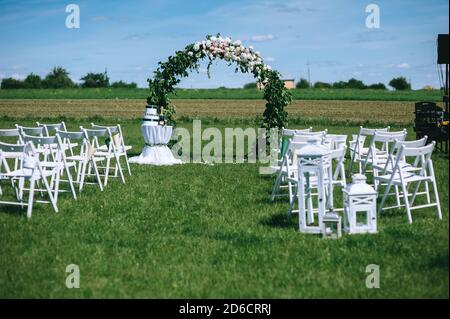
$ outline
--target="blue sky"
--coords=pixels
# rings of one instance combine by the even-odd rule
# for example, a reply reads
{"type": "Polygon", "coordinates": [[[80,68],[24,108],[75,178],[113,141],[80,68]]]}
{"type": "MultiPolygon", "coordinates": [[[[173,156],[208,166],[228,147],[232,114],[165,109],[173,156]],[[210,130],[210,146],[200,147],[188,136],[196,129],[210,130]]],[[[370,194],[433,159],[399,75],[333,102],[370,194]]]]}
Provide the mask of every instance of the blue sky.
{"type": "MultiPolygon", "coordinates": [[[[411,80],[414,88],[420,88],[426,85],[439,86],[436,64],[436,38],[438,33],[448,33],[448,1],[440,0],[373,0],[369,1],[353,0],[258,1],[254,0],[222,1],[203,0],[187,1],[166,1],[158,0],[136,1],[104,1],[0,0],[0,78],[9,77],[21,78],[32,72],[44,76],[54,65],[60,65],[68,69],[72,78],[77,82],[86,72],[102,72],[106,67],[112,81],[121,80],[137,82],[140,87],[147,87],[146,80],[157,66],[158,61],[164,60],[176,50],[184,48],[187,44],[203,39],[206,34],[220,33],[233,39],[238,39],[260,51],[266,62],[282,73],[284,77],[298,79],[306,76],[306,63],[310,64],[312,81],[332,82],[356,77],[367,83],[383,82],[387,84],[393,76],[404,76],[411,80]],[[65,8],[70,2],[80,6],[81,25],[80,29],[66,29],[65,22],[67,15],[65,8]],[[365,7],[373,2],[380,7],[380,29],[368,29],[365,24],[366,16],[365,7]]],[[[198,74],[194,73],[180,83],[182,87],[204,88],[221,86],[238,87],[253,80],[248,74],[235,74],[234,69],[221,61],[212,66],[211,79],[207,77],[204,64],[198,74]]]]}

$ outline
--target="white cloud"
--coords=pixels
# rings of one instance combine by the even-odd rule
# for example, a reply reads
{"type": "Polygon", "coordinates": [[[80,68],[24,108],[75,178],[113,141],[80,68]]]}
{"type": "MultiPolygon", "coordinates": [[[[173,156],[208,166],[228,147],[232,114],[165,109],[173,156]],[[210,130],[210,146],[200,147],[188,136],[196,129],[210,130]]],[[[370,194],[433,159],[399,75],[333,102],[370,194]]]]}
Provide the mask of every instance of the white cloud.
{"type": "Polygon", "coordinates": [[[22,80],[26,78],[26,76],[22,74],[15,73],[11,75],[12,78],[18,80],[22,80]]]}
{"type": "Polygon", "coordinates": [[[400,64],[389,63],[391,64],[387,64],[386,67],[391,68],[399,68],[403,69],[410,68],[410,65],[407,63],[398,63],[400,64]]]}
{"type": "Polygon", "coordinates": [[[361,72],[357,71],[353,72],[352,73],[353,76],[358,76],[362,74],[361,72]]]}
{"type": "Polygon", "coordinates": [[[410,68],[410,65],[407,63],[400,63],[402,64],[398,64],[397,67],[398,68],[410,68]]]}
{"type": "Polygon", "coordinates": [[[255,42],[262,42],[274,40],[276,38],[271,34],[267,34],[265,35],[255,35],[251,36],[250,41],[255,42]]]}

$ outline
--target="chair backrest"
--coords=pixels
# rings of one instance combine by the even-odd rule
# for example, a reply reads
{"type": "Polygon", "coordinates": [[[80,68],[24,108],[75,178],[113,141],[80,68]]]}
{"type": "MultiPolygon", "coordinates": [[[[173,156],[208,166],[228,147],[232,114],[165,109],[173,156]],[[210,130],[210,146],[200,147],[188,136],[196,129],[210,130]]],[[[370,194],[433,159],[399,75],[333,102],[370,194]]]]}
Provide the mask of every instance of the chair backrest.
{"type": "Polygon", "coordinates": [[[372,145],[378,142],[385,143],[392,143],[396,141],[403,141],[406,139],[406,135],[407,135],[406,131],[401,131],[394,134],[386,134],[378,132],[375,133],[372,140],[372,145]]]}
{"type": "Polygon", "coordinates": [[[311,131],[301,131],[295,132],[295,135],[312,136],[325,136],[327,134],[328,130],[326,129],[322,131],[313,132],[311,131]]]}
{"type": "Polygon", "coordinates": [[[24,152],[26,144],[12,144],[0,142],[0,154],[1,152],[8,153],[17,153],[24,152]]]}
{"type": "Polygon", "coordinates": [[[18,125],[15,126],[19,129],[20,134],[23,136],[24,134],[32,136],[43,136],[44,131],[44,127],[26,127],[18,125]]]}
{"type": "Polygon", "coordinates": [[[97,125],[93,123],[91,123],[91,128],[95,130],[108,129],[109,129],[111,133],[119,133],[120,124],[109,126],[105,126],[97,125]]]}
{"type": "Polygon", "coordinates": [[[48,136],[52,135],[56,133],[56,130],[65,130],[65,126],[63,122],[54,124],[46,124],[38,122],[35,123],[39,126],[37,127],[43,127],[45,135],[48,136]]]}
{"type": "Polygon", "coordinates": [[[0,137],[20,137],[20,133],[18,128],[14,128],[16,129],[0,129],[0,137]]]}
{"type": "Polygon", "coordinates": [[[97,129],[86,129],[81,126],[80,125],[80,129],[85,133],[86,137],[90,138],[93,137],[97,137],[108,136],[108,130],[107,128],[97,129]]]}
{"type": "Polygon", "coordinates": [[[292,141],[295,142],[306,142],[309,140],[311,140],[311,138],[316,139],[322,144],[323,144],[324,140],[324,134],[318,135],[299,135],[297,134],[292,137],[292,141]]]}
{"type": "Polygon", "coordinates": [[[346,135],[331,134],[327,134],[325,138],[325,143],[329,143],[330,145],[330,149],[338,149],[346,145],[347,140],[348,136],[346,135]]]}
{"type": "MultiPolygon", "coordinates": [[[[405,158],[414,158],[414,166],[420,168],[420,172],[418,174],[422,176],[426,174],[426,171],[429,166],[431,162],[431,156],[433,152],[436,142],[434,141],[426,146],[418,147],[409,147],[401,146],[400,150],[397,157],[394,168],[393,167],[393,172],[400,172],[401,175],[402,168],[401,163],[405,158]]],[[[408,174],[416,174],[416,171],[409,171],[408,174]]]]}
{"type": "Polygon", "coordinates": [[[32,142],[35,147],[39,145],[43,146],[47,145],[51,145],[57,142],[56,137],[57,136],[48,136],[50,137],[44,136],[46,137],[40,136],[33,136],[25,134],[23,136],[24,141],[27,142],[32,142]]]}
{"type": "Polygon", "coordinates": [[[361,126],[360,127],[359,135],[364,136],[372,136],[376,133],[374,132],[387,132],[390,130],[390,126],[389,126],[385,128],[378,128],[374,129],[370,128],[365,128],[361,126]]]}
{"type": "Polygon", "coordinates": [[[400,149],[399,148],[402,146],[404,146],[408,148],[415,148],[425,146],[427,142],[428,137],[425,135],[424,137],[418,140],[410,141],[396,141],[394,148],[400,149]]]}
{"type": "Polygon", "coordinates": [[[61,138],[66,139],[81,140],[85,138],[85,135],[83,131],[78,132],[64,131],[57,129],[56,132],[61,138]]]}

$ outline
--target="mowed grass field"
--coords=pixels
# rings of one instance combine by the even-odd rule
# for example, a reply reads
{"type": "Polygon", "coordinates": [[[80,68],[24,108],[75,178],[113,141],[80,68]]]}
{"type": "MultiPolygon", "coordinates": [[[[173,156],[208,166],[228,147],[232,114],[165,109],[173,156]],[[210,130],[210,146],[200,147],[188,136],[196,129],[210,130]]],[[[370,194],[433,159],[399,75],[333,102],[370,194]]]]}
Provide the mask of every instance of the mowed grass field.
{"type": "MultiPolygon", "coordinates": [[[[363,89],[294,89],[290,91],[295,100],[352,100],[385,101],[442,101],[442,93],[438,90],[415,90],[399,91],[363,89]]],[[[99,88],[93,89],[80,88],[76,89],[20,89],[0,90],[0,99],[146,99],[148,95],[148,89],[144,88],[129,89],[117,88],[99,88]]],[[[225,88],[209,89],[183,89],[179,88],[171,97],[173,99],[220,99],[224,100],[235,99],[263,99],[263,91],[255,89],[242,89],[238,88],[232,89],[225,88]]]]}
{"type": "MultiPolygon", "coordinates": [[[[444,219],[439,221],[433,208],[413,212],[414,223],[409,225],[403,209],[383,213],[379,218],[379,233],[375,235],[361,235],[345,236],[337,241],[326,241],[319,236],[299,234],[297,215],[286,218],[288,201],[281,199],[272,204],[268,201],[274,178],[258,174],[259,164],[223,164],[207,165],[190,163],[171,167],[161,167],[132,165],[132,177],[127,177],[125,185],[113,179],[103,193],[94,187],[86,187],[76,202],[67,194],[61,194],[59,202],[60,213],[55,214],[48,205],[36,204],[31,221],[27,220],[23,209],[0,206],[0,297],[63,298],[99,297],[232,298],[448,298],[449,231],[448,226],[448,156],[437,153],[433,155],[444,219]],[[80,268],[80,289],[67,289],[65,285],[67,264],[77,264],[80,268]],[[366,289],[366,267],[370,264],[380,265],[380,289],[366,289]]],[[[126,141],[133,146],[131,155],[139,154],[144,142],[140,135],[140,119],[126,119],[120,114],[126,141]]],[[[0,118],[0,128],[13,127],[16,123],[32,126],[36,120],[53,115],[50,108],[34,114],[39,117],[0,118]]],[[[355,134],[359,130],[356,125],[334,125],[325,122],[320,125],[314,124],[315,131],[327,127],[330,133],[355,134]]],[[[89,125],[89,119],[65,118],[70,130],[89,125]]],[[[225,127],[247,126],[237,121],[217,120],[211,123],[223,132],[225,127]]],[[[336,189],[335,199],[336,207],[342,204],[342,194],[336,189]]],[[[100,124],[116,123],[117,119],[97,119],[100,124]]],[[[191,130],[191,122],[180,121],[179,126],[191,130]]],[[[415,137],[408,123],[409,140],[415,137]]],[[[141,113],[142,103],[137,103],[136,112],[141,113]]],[[[296,126],[302,128],[311,123],[296,126]]],[[[204,129],[212,124],[203,124],[204,129]]],[[[404,128],[397,125],[393,129],[404,128]]],[[[53,122],[59,119],[48,118],[53,122]]]]}
{"type": "MultiPolygon", "coordinates": [[[[414,103],[407,101],[355,101],[333,100],[310,100],[300,101],[296,100],[286,108],[290,120],[315,121],[320,120],[330,123],[334,122],[355,124],[374,123],[385,124],[398,123],[410,126],[414,119],[414,103]]],[[[5,116],[18,118],[37,117],[65,117],[69,118],[86,117],[118,118],[122,119],[142,118],[146,103],[145,99],[120,100],[110,99],[99,100],[91,99],[0,99],[0,116],[5,116]]],[[[232,119],[241,118],[252,119],[262,116],[265,106],[265,100],[189,100],[173,100],[172,103],[177,109],[176,118],[181,119],[203,118],[232,119]]]]}

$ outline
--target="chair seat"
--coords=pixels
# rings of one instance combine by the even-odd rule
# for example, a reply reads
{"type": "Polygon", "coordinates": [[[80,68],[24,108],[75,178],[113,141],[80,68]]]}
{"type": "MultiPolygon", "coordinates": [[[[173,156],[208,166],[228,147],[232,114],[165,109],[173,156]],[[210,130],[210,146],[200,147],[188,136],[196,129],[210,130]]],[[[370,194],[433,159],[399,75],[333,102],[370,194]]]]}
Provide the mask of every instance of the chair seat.
{"type": "MultiPolygon", "coordinates": [[[[105,145],[102,145],[97,148],[100,151],[107,151],[108,149],[109,148],[105,145]]],[[[133,148],[132,147],[131,145],[126,145],[125,147],[125,151],[127,151],[133,148]]],[[[123,146],[122,148],[121,146],[116,149],[119,153],[123,153],[123,146]]]]}
{"type": "MultiPolygon", "coordinates": [[[[422,181],[426,180],[431,181],[431,178],[428,176],[424,176],[418,175],[408,172],[402,172],[403,174],[403,180],[405,183],[409,183],[413,182],[422,181]]],[[[387,175],[382,175],[374,178],[382,182],[389,182],[392,176],[391,174],[385,174],[387,175]]],[[[403,185],[400,179],[400,176],[397,172],[394,176],[393,181],[392,179],[393,184],[399,185],[403,185]]]]}
{"type": "MultiPolygon", "coordinates": [[[[31,178],[32,176],[37,179],[43,178],[39,170],[37,169],[34,170],[34,174],[32,169],[24,168],[21,169],[15,170],[8,173],[2,173],[1,175],[2,177],[13,178],[31,178]]],[[[43,170],[43,174],[45,177],[50,176],[54,173],[51,171],[43,170]]]]}
{"type": "MultiPolygon", "coordinates": [[[[54,168],[58,166],[64,167],[62,162],[56,162],[44,161],[40,163],[43,168],[54,168]]],[[[70,167],[76,166],[75,165],[75,163],[73,162],[67,161],[67,165],[70,167]]]]}
{"type": "MultiPolygon", "coordinates": [[[[69,156],[65,158],[69,161],[83,161],[85,160],[85,156],[77,155],[73,155],[75,156],[69,156]]],[[[91,158],[95,161],[100,161],[104,160],[104,157],[99,157],[95,156],[91,158]]]]}

